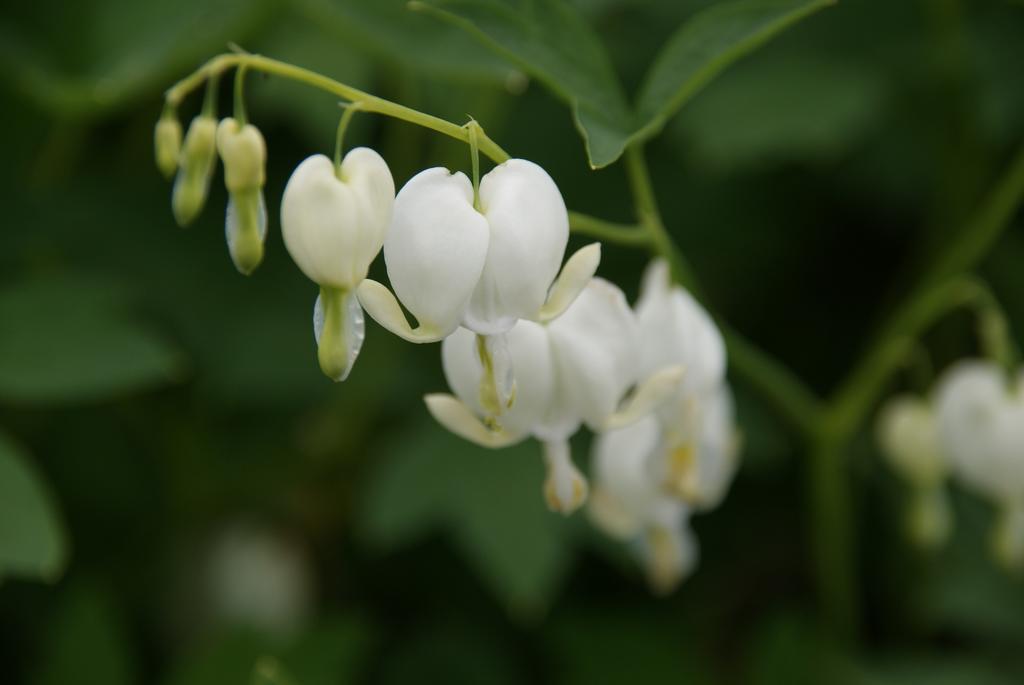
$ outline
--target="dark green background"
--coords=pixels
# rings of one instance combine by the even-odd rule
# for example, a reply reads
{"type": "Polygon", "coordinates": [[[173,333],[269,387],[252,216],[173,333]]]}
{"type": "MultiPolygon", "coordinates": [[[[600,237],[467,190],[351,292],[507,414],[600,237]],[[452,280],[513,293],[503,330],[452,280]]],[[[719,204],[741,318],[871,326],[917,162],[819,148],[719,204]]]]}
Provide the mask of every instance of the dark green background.
{"type": "MultiPolygon", "coordinates": [[[[0,425],[49,484],[70,538],[71,561],[54,585],[12,578],[0,586],[0,682],[244,684],[260,654],[276,654],[299,685],[353,682],[550,683],[1016,683],[1024,679],[1024,585],[993,568],[986,551],[989,506],[956,490],[956,534],[948,548],[933,556],[917,555],[900,535],[904,488],[881,463],[868,432],[854,446],[858,574],[865,624],[857,644],[833,643],[817,623],[801,452],[795,440],[751,390],[735,382],[745,446],[739,478],[720,510],[695,518],[703,559],[697,572],[669,599],[653,599],[628,554],[589,530],[582,515],[566,521],[542,508],[540,451],[534,443],[492,454],[462,442],[432,424],[419,398],[444,388],[437,346],[411,347],[368,321],[365,348],[346,384],[332,385],[317,369],[310,319],[315,290],[286,256],[276,219],[282,190],[294,165],[313,152],[331,152],[338,109],[332,97],[272,78],[250,77],[249,114],[268,140],[267,200],[272,220],[265,263],[250,279],[237,275],[225,250],[222,219],[226,196],[218,176],[206,211],[188,231],[173,223],[169,189],[152,162],[152,133],[164,89],[232,41],[461,124],[471,114],[511,154],[537,161],[556,178],[570,207],[617,221],[632,218],[621,167],[591,173],[568,111],[533,81],[519,94],[522,78],[476,42],[436,19],[404,11],[404,3],[348,0],[92,0],[75,3],[41,0],[0,9],[0,425]],[[314,564],[318,598],[307,630],[285,645],[208,619],[198,596],[183,591],[212,535],[236,520],[260,522],[306,548],[314,564]]],[[[732,68],[685,107],[648,151],[667,224],[703,282],[710,307],[824,393],[851,367],[881,315],[963,222],[1024,137],[1024,4],[1002,0],[845,0],[804,21],[732,68]]],[[[708,2],[575,0],[606,44],[630,93],[674,26],[708,2]]],[[[348,142],[372,145],[387,159],[398,185],[425,166],[468,167],[466,147],[401,122],[357,115],[348,142]]],[[[1024,223],[1019,217],[981,268],[1018,330],[1024,328],[1024,223]]],[[[970,318],[954,315],[926,337],[936,369],[977,349],[970,318]]],[[[634,295],[645,255],[606,245],[600,272],[634,295]]],[[[893,386],[923,391],[918,377],[907,372],[893,386]]],[[[185,122],[200,105],[193,97],[182,112],[185,122]]],[[[587,439],[573,445],[584,461],[587,439]]]]}

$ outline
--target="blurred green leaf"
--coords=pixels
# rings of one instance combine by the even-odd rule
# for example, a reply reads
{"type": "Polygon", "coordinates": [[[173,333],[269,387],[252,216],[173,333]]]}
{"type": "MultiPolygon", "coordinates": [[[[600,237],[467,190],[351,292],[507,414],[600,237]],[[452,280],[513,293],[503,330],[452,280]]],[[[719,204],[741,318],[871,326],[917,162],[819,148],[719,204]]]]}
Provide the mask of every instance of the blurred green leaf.
{"type": "Polygon", "coordinates": [[[298,685],[294,679],[287,673],[282,665],[277,660],[272,657],[263,657],[257,661],[250,681],[251,685],[298,685]]]}
{"type": "Polygon", "coordinates": [[[28,458],[8,437],[0,432],[0,583],[7,575],[53,581],[63,572],[68,556],[66,535],[50,491],[33,467],[28,458]]]}
{"type": "Polygon", "coordinates": [[[378,682],[387,685],[405,685],[409,683],[462,683],[476,685],[512,685],[529,681],[524,672],[524,668],[508,641],[479,625],[467,625],[452,621],[450,616],[443,621],[429,624],[404,637],[396,650],[383,664],[378,682]]]}
{"type": "Polygon", "coordinates": [[[107,685],[130,685],[135,682],[135,664],[124,621],[107,594],[93,587],[77,586],[65,593],[51,621],[39,663],[40,669],[32,681],[33,685],[65,685],[69,683],[86,682],[107,685]]]}
{"type": "Polygon", "coordinates": [[[560,0],[538,0],[520,3],[516,10],[495,0],[438,0],[429,4],[415,4],[467,30],[533,75],[573,108],[576,125],[584,140],[591,166],[598,169],[615,162],[632,141],[655,134],[688,99],[732,63],[766,42],[771,37],[834,0],[741,0],[713,5],[685,22],[669,40],[650,69],[638,97],[637,115],[630,108],[604,47],[582,17],[560,0]]]}
{"type": "Polygon", "coordinates": [[[266,685],[333,685],[355,681],[364,652],[372,635],[370,626],[356,618],[343,616],[331,619],[283,644],[251,631],[237,630],[226,633],[181,659],[167,681],[168,685],[228,685],[234,683],[262,683],[266,685]]]}
{"type": "Polygon", "coordinates": [[[129,299],[125,291],[107,282],[96,283],[70,277],[47,281],[23,282],[0,290],[0,320],[5,324],[0,340],[0,400],[17,403],[57,403],[99,400],[164,384],[180,375],[183,359],[166,341],[122,313],[123,302],[129,299]]]}
{"type": "Polygon", "coordinates": [[[360,516],[364,535],[373,543],[389,550],[405,545],[438,528],[451,538],[482,577],[514,613],[533,613],[546,608],[571,559],[570,524],[545,508],[541,492],[544,475],[538,446],[531,441],[501,451],[488,451],[465,442],[432,423],[408,430],[380,454],[380,465],[371,478],[360,516]]]}
{"type": "Polygon", "coordinates": [[[955,517],[953,537],[928,566],[928,573],[921,581],[921,611],[928,622],[936,627],[964,631],[986,639],[1000,638],[1016,643],[1024,633],[1024,584],[1007,573],[994,562],[990,546],[990,539],[994,518],[990,505],[971,495],[954,492],[955,517]]]}
{"type": "Polygon", "coordinates": [[[418,72],[429,72],[444,76],[489,80],[502,79],[511,71],[506,63],[457,28],[444,25],[409,10],[407,0],[297,0],[294,5],[313,21],[325,34],[377,59],[384,60],[418,72]]]}
{"type": "Polygon", "coordinates": [[[618,78],[600,40],[580,15],[561,0],[526,0],[514,6],[494,0],[442,0],[429,4],[417,2],[412,7],[426,10],[464,29],[541,81],[555,94],[571,106],[576,126],[584,140],[591,165],[596,168],[611,164],[622,154],[628,137],[634,128],[634,120],[618,78]]]}
{"type": "Polygon", "coordinates": [[[851,146],[877,118],[883,105],[883,85],[874,73],[856,66],[808,55],[754,60],[737,67],[729,78],[718,80],[678,118],[678,126],[670,127],[675,137],[682,138],[702,158],[718,166],[728,167],[760,162],[806,158],[814,160],[839,155],[851,146]]]}
{"type": "Polygon", "coordinates": [[[715,4],[686,21],[667,42],[652,65],[638,94],[637,109],[644,133],[657,132],[689,99],[727,67],[793,24],[827,5],[834,4],[835,0],[735,0],[715,4]]]}
{"type": "Polygon", "coordinates": [[[634,608],[612,608],[593,606],[555,621],[552,632],[554,652],[560,655],[558,682],[567,685],[585,685],[591,683],[610,685],[632,685],[636,683],[675,683],[697,685],[711,682],[704,655],[695,635],[677,622],[683,617],[672,617],[672,622],[634,608]]]}
{"type": "Polygon", "coordinates": [[[131,0],[93,0],[71,3],[56,0],[44,0],[31,3],[20,3],[5,9],[0,25],[0,76],[38,103],[65,118],[92,114],[118,107],[143,94],[163,91],[175,74],[195,66],[198,61],[226,49],[228,41],[244,42],[252,29],[265,18],[275,3],[270,0],[152,0],[142,3],[131,0]]]}

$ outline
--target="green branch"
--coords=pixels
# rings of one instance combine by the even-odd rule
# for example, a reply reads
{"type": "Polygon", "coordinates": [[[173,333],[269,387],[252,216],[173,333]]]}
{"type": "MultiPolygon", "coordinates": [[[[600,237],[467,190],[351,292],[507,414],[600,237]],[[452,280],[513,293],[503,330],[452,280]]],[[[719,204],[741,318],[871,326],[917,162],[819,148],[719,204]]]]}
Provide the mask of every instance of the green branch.
{"type": "MultiPolygon", "coordinates": [[[[167,90],[165,96],[167,104],[173,107],[178,105],[182,99],[208,79],[215,78],[230,68],[243,66],[250,69],[280,76],[314,87],[353,103],[359,103],[361,111],[381,114],[421,126],[438,132],[466,143],[471,142],[468,128],[370,94],[312,71],[273,59],[253,54],[223,54],[210,60],[196,71],[167,90]]],[[[480,151],[496,163],[501,163],[509,159],[509,155],[481,130],[477,130],[477,140],[480,151]]]]}

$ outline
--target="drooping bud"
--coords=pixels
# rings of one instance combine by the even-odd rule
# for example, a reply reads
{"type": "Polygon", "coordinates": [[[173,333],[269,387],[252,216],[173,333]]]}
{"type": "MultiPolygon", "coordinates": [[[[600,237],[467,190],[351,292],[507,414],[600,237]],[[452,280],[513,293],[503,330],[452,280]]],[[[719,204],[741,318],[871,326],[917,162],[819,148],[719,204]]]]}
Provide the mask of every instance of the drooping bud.
{"type": "Polygon", "coordinates": [[[222,120],[218,127],[216,136],[217,148],[224,165],[225,184],[230,196],[226,215],[225,230],[229,251],[237,269],[244,274],[249,275],[262,261],[267,224],[267,218],[262,189],[265,182],[266,146],[263,137],[257,128],[250,124],[240,125],[238,121],[230,117],[222,120]]]}
{"type": "Polygon", "coordinates": [[[179,159],[181,152],[183,134],[181,124],[173,110],[165,110],[155,126],[154,137],[155,156],[158,169],[168,179],[174,175],[178,168],[179,159]]]}
{"type": "Polygon", "coordinates": [[[945,487],[937,486],[916,488],[907,506],[905,524],[908,538],[919,547],[925,550],[939,549],[948,539],[953,527],[953,516],[945,487]]]}
{"type": "Polygon", "coordinates": [[[206,200],[216,160],[216,141],[217,121],[213,116],[201,115],[194,118],[185,137],[181,150],[178,172],[173,191],[172,202],[173,213],[179,225],[184,227],[190,224],[202,210],[206,200]]]}

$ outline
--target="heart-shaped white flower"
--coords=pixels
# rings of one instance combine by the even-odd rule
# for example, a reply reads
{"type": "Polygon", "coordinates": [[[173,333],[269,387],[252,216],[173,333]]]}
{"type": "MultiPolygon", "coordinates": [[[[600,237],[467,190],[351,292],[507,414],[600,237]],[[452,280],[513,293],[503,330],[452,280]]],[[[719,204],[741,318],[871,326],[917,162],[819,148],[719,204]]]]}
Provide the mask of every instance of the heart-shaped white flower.
{"type": "Polygon", "coordinates": [[[627,424],[653,411],[674,389],[682,372],[676,367],[660,370],[639,384],[629,400],[624,402],[627,393],[639,380],[636,363],[637,330],[633,315],[620,289],[608,282],[595,277],[561,316],[545,325],[520,320],[507,335],[510,362],[516,376],[516,401],[502,417],[500,426],[488,421],[489,414],[479,392],[485,369],[478,351],[477,335],[462,327],[446,338],[441,348],[445,374],[456,397],[441,394],[426,396],[427,406],[438,421],[454,433],[486,447],[503,447],[533,435],[544,444],[549,473],[545,491],[550,508],[569,514],[584,502],[586,482],[570,460],[567,440],[584,424],[597,431],[627,424]]]}
{"type": "Polygon", "coordinates": [[[394,199],[394,183],[386,163],[376,152],[367,148],[355,148],[346,154],[339,169],[325,155],[314,155],[303,161],[292,174],[285,189],[281,209],[282,234],[288,251],[301,270],[320,287],[320,294],[314,307],[314,328],[320,364],[325,374],[337,381],[346,379],[359,352],[364,335],[362,311],[355,299],[355,291],[365,278],[371,263],[381,249],[390,222],[394,199]]]}
{"type": "Polygon", "coordinates": [[[479,189],[479,207],[474,207],[473,187],[466,175],[435,167],[419,173],[403,187],[396,198],[394,216],[384,247],[389,278],[398,298],[419,322],[415,329],[408,323],[394,296],[383,285],[369,280],[360,287],[359,296],[364,308],[377,322],[397,335],[414,342],[431,342],[443,339],[461,325],[482,336],[507,333],[520,319],[543,321],[556,317],[571,303],[596,270],[600,255],[597,244],[584,247],[568,261],[556,283],[568,238],[568,215],[557,185],[541,167],[527,160],[513,159],[500,164],[482,178],[479,189]]]}
{"type": "Polygon", "coordinates": [[[645,566],[651,587],[660,594],[669,592],[694,569],[698,560],[698,546],[689,524],[690,508],[666,490],[657,460],[652,457],[661,449],[662,431],[658,420],[650,415],[629,426],[600,435],[595,442],[592,461],[594,477],[594,489],[587,510],[595,525],[614,538],[633,544],[645,566]]]}
{"type": "Polygon", "coordinates": [[[889,400],[878,415],[877,432],[881,450],[893,468],[909,483],[911,490],[906,509],[905,527],[911,540],[925,549],[935,549],[947,540],[952,528],[952,514],[945,485],[949,467],[949,461],[942,447],[935,410],[927,400],[902,394],[889,400]]]}
{"type": "Polygon", "coordinates": [[[994,501],[1001,510],[1001,517],[995,528],[993,540],[994,550],[1000,562],[1013,569],[1024,569],[1024,373],[1012,379],[996,363],[972,360],[959,363],[946,372],[936,391],[936,402],[939,430],[943,449],[950,458],[954,474],[970,487],[994,501]]]}

